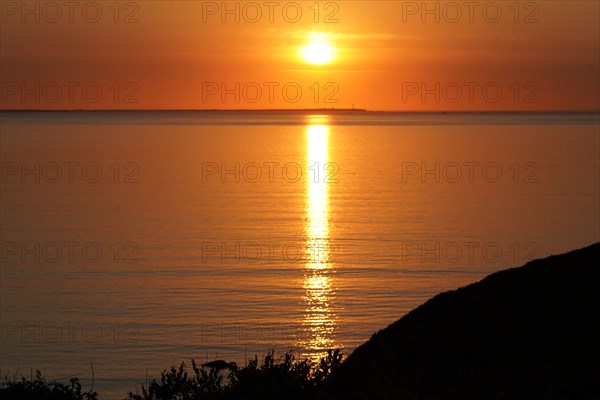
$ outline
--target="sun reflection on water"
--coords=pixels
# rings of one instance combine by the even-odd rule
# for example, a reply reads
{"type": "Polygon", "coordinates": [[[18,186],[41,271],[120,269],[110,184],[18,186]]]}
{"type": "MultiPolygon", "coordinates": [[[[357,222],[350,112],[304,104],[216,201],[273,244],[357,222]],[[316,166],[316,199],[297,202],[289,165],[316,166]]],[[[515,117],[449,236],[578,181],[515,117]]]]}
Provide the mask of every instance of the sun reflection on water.
{"type": "Polygon", "coordinates": [[[332,247],[330,242],[329,221],[329,184],[325,178],[326,171],[325,166],[328,162],[329,152],[329,128],[327,124],[327,116],[312,116],[306,129],[306,169],[308,173],[306,181],[306,255],[304,286],[304,335],[300,344],[307,355],[315,360],[324,355],[327,349],[336,347],[335,334],[335,315],[332,309],[331,303],[335,293],[333,287],[334,270],[331,258],[332,247]]]}

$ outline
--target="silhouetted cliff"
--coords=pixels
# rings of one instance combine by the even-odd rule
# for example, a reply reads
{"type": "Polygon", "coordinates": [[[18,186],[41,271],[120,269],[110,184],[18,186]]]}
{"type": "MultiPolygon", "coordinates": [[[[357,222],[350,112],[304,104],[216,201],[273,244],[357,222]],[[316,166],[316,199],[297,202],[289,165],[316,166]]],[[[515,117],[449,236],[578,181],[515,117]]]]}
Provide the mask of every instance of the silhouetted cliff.
{"type": "Polygon", "coordinates": [[[457,290],[440,294],[376,334],[352,353],[328,382],[328,392],[338,399],[458,399],[462,400],[509,399],[597,399],[600,394],[600,243],[579,250],[530,262],[523,266],[495,273],[478,282],[457,290]]]}

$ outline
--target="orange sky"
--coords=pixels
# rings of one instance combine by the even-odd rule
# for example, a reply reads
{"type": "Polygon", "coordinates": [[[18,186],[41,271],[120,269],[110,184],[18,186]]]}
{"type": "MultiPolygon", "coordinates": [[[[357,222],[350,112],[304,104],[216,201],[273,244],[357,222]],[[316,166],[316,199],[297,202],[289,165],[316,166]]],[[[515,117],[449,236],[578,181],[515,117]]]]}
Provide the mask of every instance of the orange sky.
{"type": "Polygon", "coordinates": [[[83,2],[1,2],[0,69],[2,87],[0,106],[4,109],[213,109],[353,107],[380,110],[598,110],[600,106],[600,1],[556,1],[518,2],[463,2],[347,1],[310,1],[203,2],[199,1],[149,1],[121,2],[117,10],[112,1],[83,2]],[[312,66],[299,57],[299,48],[307,42],[310,32],[326,33],[337,54],[332,64],[312,66]]]}

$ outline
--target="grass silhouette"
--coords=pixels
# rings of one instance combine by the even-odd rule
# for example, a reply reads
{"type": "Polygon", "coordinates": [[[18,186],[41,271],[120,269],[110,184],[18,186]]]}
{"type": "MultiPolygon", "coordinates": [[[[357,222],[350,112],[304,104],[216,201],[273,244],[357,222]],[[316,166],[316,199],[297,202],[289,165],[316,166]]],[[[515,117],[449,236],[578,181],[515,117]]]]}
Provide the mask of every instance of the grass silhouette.
{"type": "Polygon", "coordinates": [[[261,399],[265,400],[276,399],[303,399],[316,396],[325,380],[341,366],[342,356],[339,350],[329,350],[326,357],[320,359],[319,363],[314,363],[308,359],[295,360],[294,352],[290,351],[275,359],[273,350],[266,355],[260,364],[257,355],[243,367],[239,367],[235,364],[219,360],[199,366],[193,359],[191,372],[184,363],[162,372],[160,380],[153,379],[148,387],[142,386],[141,393],[129,393],[129,400],[167,400],[178,399],[182,400],[217,399],[261,399]]]}
{"type": "Polygon", "coordinates": [[[64,384],[57,381],[49,381],[45,379],[39,369],[34,376],[29,379],[4,376],[0,384],[0,397],[4,400],[98,400],[98,394],[91,389],[82,393],[82,388],[78,378],[74,377],[69,380],[69,384],[64,384]]]}

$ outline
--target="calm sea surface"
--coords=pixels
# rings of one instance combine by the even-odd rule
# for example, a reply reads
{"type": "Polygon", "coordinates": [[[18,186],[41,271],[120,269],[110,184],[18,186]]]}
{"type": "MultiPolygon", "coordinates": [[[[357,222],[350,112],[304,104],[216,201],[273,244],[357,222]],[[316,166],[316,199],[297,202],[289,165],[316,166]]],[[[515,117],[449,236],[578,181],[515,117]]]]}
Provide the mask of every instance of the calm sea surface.
{"type": "Polygon", "coordinates": [[[243,362],[245,357],[295,349],[303,356],[318,357],[326,348],[341,347],[346,354],[369,337],[437,293],[469,284],[494,271],[524,264],[528,260],[574,249],[599,241],[600,124],[599,114],[459,114],[204,112],[158,112],[18,113],[1,112],[1,197],[0,201],[1,341],[0,367],[2,375],[42,370],[51,379],[77,375],[90,387],[93,367],[94,387],[103,398],[120,398],[173,363],[194,358],[203,362],[221,359],[243,362]]]}

